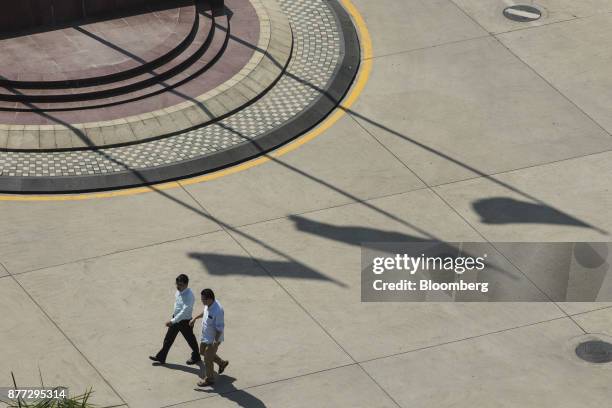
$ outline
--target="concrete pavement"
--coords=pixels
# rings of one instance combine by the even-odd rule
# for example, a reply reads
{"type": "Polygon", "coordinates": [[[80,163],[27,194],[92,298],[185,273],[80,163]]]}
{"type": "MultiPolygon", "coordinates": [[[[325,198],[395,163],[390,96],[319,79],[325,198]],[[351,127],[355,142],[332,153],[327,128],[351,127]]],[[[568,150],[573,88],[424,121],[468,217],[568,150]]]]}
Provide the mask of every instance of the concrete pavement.
{"type": "Polygon", "coordinates": [[[360,243],[368,241],[399,241],[426,238],[473,241],[608,241],[612,232],[611,152],[612,99],[605,93],[611,77],[605,68],[612,55],[606,35],[612,25],[605,2],[592,0],[575,12],[569,1],[546,1],[543,20],[520,25],[500,17],[505,1],[385,1],[374,6],[365,1],[355,1],[373,36],[373,73],[359,100],[341,120],[317,138],[294,151],[252,168],[207,182],[131,196],[69,202],[0,201],[0,264],[0,303],[3,309],[0,386],[9,384],[12,369],[21,383],[38,384],[38,364],[47,379],[78,391],[93,385],[97,404],[136,407],[448,407],[604,407],[612,397],[610,365],[594,366],[575,359],[570,344],[587,332],[612,335],[611,304],[497,303],[460,304],[408,303],[364,304],[360,302],[360,243]],[[169,367],[152,367],[146,357],[160,346],[173,298],[173,280],[178,273],[188,273],[195,289],[212,286],[226,310],[227,334],[219,353],[232,362],[216,389],[195,390],[196,372],[183,364],[189,350],[180,337],[168,357],[169,367]]]}

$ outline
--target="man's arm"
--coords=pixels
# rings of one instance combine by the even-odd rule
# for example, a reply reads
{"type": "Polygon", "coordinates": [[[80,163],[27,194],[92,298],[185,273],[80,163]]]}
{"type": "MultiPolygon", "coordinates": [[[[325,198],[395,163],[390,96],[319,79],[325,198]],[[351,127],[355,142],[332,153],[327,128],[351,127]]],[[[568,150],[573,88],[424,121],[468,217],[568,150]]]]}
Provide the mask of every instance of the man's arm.
{"type": "Polygon", "coordinates": [[[224,327],[224,313],[222,309],[218,314],[215,319],[215,325],[216,333],[214,343],[218,343],[220,338],[223,333],[224,327]]]}
{"type": "Polygon", "coordinates": [[[191,319],[190,323],[190,327],[191,326],[193,327],[195,323],[198,319],[202,318],[204,313],[202,311],[201,313],[191,319]]]}

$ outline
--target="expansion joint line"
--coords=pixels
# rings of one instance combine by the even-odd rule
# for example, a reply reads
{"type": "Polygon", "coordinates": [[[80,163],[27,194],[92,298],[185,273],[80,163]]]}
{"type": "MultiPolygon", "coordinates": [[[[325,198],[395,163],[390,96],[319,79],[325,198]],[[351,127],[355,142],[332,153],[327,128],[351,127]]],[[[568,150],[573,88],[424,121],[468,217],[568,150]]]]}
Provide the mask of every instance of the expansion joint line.
{"type": "MultiPolygon", "coordinates": [[[[122,403],[111,407],[125,406],[129,405],[116,389],[102,374],[79,348],[59,325],[47,312],[40,303],[35,300],[34,298],[19,281],[15,275],[10,275],[13,280],[31,301],[61,334],[66,340],[78,353],[113,392],[122,403]]],[[[4,265],[0,263],[0,265],[10,273],[4,265]]],[[[112,408],[110,407],[102,407],[105,408],[112,408]]]]}
{"type": "Polygon", "coordinates": [[[399,404],[364,368],[334,337],[289,291],[250,251],[229,232],[231,231],[245,237],[251,241],[258,242],[247,234],[213,217],[209,211],[181,184],[183,190],[196,204],[205,214],[209,214],[210,219],[218,223],[231,240],[237,244],[261,270],[265,272],[291,300],[315,323],[342,352],[368,376],[373,383],[399,408],[399,404]]]}

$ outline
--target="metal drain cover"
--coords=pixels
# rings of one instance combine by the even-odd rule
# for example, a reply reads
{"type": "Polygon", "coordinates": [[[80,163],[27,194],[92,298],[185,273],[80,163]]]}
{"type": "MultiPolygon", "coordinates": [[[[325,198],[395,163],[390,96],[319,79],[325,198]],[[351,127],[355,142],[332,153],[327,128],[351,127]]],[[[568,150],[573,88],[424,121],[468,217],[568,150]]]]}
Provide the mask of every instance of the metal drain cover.
{"type": "Polygon", "coordinates": [[[598,340],[592,340],[580,343],[576,348],[575,352],[578,357],[586,361],[593,363],[607,363],[612,361],[612,344],[604,341],[598,340]]]}
{"type": "Polygon", "coordinates": [[[520,22],[526,22],[538,20],[542,14],[540,10],[535,7],[526,5],[515,5],[505,8],[503,11],[504,16],[509,19],[520,22]]]}

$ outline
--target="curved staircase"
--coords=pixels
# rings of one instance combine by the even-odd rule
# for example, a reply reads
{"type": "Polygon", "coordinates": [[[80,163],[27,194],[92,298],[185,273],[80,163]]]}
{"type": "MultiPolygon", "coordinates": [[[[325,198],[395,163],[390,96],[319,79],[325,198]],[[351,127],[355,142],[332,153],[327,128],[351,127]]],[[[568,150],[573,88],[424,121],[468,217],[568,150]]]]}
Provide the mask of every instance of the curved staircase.
{"type": "MultiPolygon", "coordinates": [[[[119,50],[135,62],[137,66],[118,72],[101,76],[60,80],[41,81],[0,79],[0,110],[18,112],[35,112],[39,111],[52,112],[100,108],[133,102],[164,92],[170,92],[177,87],[201,75],[219,59],[227,44],[230,23],[224,14],[215,14],[200,1],[196,1],[189,7],[184,7],[190,12],[182,13],[193,18],[192,29],[179,45],[163,55],[151,61],[145,61],[140,57],[123,50],[119,50]]],[[[84,29],[77,28],[86,35],[95,36],[84,29]]]]}

